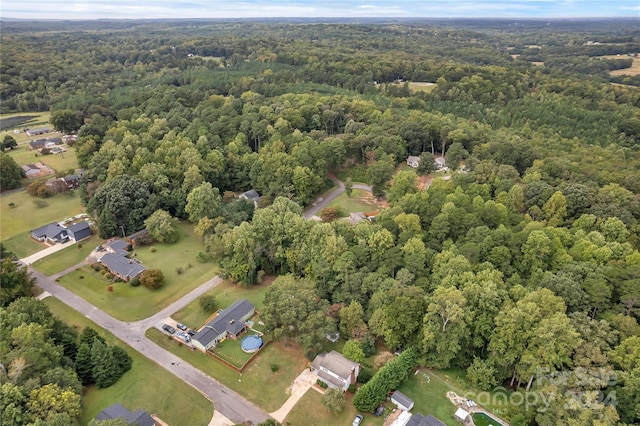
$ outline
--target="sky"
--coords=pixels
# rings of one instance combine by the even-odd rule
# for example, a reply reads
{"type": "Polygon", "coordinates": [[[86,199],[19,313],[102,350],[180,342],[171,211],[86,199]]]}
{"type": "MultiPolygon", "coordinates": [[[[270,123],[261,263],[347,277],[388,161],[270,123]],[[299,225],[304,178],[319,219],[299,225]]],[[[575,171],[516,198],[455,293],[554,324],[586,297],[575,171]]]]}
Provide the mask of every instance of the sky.
{"type": "Polygon", "coordinates": [[[101,18],[122,19],[161,18],[235,18],[320,17],[348,17],[447,18],[470,17],[540,18],[591,17],[640,17],[640,0],[436,0],[219,0],[3,0],[0,4],[0,18],[46,19],[97,19],[101,18]]]}

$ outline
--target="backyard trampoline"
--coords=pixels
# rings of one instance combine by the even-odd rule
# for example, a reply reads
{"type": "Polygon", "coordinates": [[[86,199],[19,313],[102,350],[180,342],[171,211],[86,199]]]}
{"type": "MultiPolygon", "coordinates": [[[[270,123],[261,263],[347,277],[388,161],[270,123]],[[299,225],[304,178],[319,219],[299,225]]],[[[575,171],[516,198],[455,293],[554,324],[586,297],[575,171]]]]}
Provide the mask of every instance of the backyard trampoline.
{"type": "Polygon", "coordinates": [[[249,335],[244,338],[241,343],[241,347],[244,352],[249,353],[253,353],[257,351],[262,346],[263,342],[261,338],[257,335],[249,335]]]}

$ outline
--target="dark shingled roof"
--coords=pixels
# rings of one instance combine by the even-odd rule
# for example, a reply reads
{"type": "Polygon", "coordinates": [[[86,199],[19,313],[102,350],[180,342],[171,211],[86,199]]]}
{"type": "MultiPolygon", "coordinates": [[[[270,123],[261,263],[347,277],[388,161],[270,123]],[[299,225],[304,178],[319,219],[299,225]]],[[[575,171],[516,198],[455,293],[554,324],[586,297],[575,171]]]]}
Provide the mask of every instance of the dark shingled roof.
{"type": "Polygon", "coordinates": [[[66,229],[57,223],[51,223],[47,225],[32,231],[32,234],[38,238],[46,237],[52,239],[62,238],[66,236],[66,229]]]}
{"type": "Polygon", "coordinates": [[[146,412],[139,409],[132,413],[118,402],[101,411],[95,418],[97,420],[108,420],[122,418],[128,422],[131,425],[137,424],[139,426],[155,426],[155,420],[146,412]]]}
{"type": "Polygon", "coordinates": [[[392,395],[391,398],[392,402],[396,402],[404,407],[406,407],[410,408],[414,403],[414,401],[399,391],[395,391],[392,395]]]}
{"type": "Polygon", "coordinates": [[[91,236],[91,230],[88,223],[82,222],[76,223],[68,227],[68,233],[77,241],[87,238],[91,236]]]}
{"type": "Polygon", "coordinates": [[[416,413],[412,415],[412,416],[406,424],[405,426],[446,426],[444,423],[430,414],[424,417],[421,413],[416,413]]]}
{"type": "Polygon", "coordinates": [[[100,261],[112,271],[123,277],[134,278],[147,269],[146,267],[132,260],[117,254],[108,253],[103,255],[100,261]]]}
{"type": "Polygon", "coordinates": [[[240,299],[210,321],[194,336],[193,340],[199,341],[203,346],[207,346],[218,336],[226,330],[231,334],[235,335],[244,329],[245,325],[240,319],[255,309],[254,305],[246,299],[240,299]]]}

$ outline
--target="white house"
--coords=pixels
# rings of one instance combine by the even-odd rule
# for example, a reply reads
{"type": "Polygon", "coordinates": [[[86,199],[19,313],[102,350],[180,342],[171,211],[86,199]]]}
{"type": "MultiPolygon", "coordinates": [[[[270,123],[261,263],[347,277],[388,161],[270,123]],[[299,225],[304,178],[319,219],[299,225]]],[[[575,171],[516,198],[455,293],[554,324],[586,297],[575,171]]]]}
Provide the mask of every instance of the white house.
{"type": "Polygon", "coordinates": [[[419,166],[420,162],[420,157],[416,156],[408,156],[406,162],[407,165],[413,168],[417,168],[419,166]]]}
{"type": "Polygon", "coordinates": [[[355,384],[360,370],[360,364],[346,358],[341,354],[335,351],[321,353],[312,361],[311,369],[318,377],[323,382],[335,389],[346,391],[351,384],[355,384]]]}
{"type": "Polygon", "coordinates": [[[445,158],[442,156],[435,159],[436,167],[441,170],[446,170],[445,163],[445,158]]]}

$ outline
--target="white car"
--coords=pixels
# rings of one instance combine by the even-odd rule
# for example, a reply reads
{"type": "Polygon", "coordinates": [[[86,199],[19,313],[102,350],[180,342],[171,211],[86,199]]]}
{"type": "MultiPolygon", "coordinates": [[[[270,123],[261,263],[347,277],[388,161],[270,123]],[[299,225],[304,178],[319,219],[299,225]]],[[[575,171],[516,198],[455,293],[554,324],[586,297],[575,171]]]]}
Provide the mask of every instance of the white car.
{"type": "Polygon", "coordinates": [[[363,420],[363,416],[361,414],[357,414],[355,418],[352,423],[352,426],[359,426],[363,420]]]}

